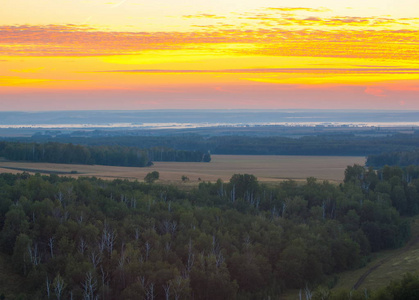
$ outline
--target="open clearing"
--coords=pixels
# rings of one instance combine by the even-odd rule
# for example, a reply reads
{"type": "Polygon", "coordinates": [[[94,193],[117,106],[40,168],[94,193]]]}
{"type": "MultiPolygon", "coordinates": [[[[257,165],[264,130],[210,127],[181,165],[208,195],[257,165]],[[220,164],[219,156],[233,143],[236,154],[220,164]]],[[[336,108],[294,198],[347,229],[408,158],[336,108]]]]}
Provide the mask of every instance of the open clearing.
{"type": "Polygon", "coordinates": [[[48,174],[52,173],[75,177],[82,176],[94,176],[102,178],[115,178],[143,180],[146,174],[152,171],[158,171],[160,175],[160,182],[181,182],[181,178],[184,174],[190,179],[190,183],[198,183],[199,177],[203,181],[215,181],[219,178],[225,181],[229,180],[233,174],[253,174],[262,182],[274,182],[288,179],[303,180],[309,177],[315,177],[319,179],[339,182],[343,180],[345,168],[349,165],[357,164],[364,165],[365,157],[341,156],[273,156],[251,155],[212,155],[212,161],[208,163],[178,162],[155,162],[153,166],[141,168],[135,167],[123,167],[92,165],[80,165],[22,162],[10,162],[4,161],[0,162],[0,172],[20,173],[24,171],[32,173],[38,172],[42,174],[48,174]],[[77,171],[77,174],[69,174],[73,171],[77,171]]]}

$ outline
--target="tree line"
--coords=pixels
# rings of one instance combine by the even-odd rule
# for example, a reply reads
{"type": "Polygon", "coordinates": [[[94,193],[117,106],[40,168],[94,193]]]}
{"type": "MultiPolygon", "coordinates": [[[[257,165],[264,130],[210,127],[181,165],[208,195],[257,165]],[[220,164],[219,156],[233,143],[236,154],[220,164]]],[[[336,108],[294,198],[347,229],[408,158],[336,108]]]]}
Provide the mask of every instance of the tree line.
{"type": "Polygon", "coordinates": [[[34,141],[43,142],[48,141],[86,145],[119,145],[129,147],[138,147],[144,149],[149,149],[155,147],[171,148],[176,150],[199,151],[203,153],[220,154],[249,155],[343,155],[364,156],[386,152],[411,151],[417,148],[419,144],[419,132],[417,131],[413,134],[390,134],[386,136],[364,136],[351,133],[322,134],[307,136],[286,137],[282,136],[255,136],[243,134],[220,135],[192,134],[164,135],[158,136],[137,134],[133,136],[121,131],[120,136],[95,136],[59,135],[55,137],[49,136],[34,136],[30,138],[17,138],[22,141],[34,141]]]}
{"type": "Polygon", "coordinates": [[[46,162],[53,163],[76,164],[89,164],[117,166],[129,166],[142,167],[151,165],[153,161],[179,161],[186,162],[190,161],[199,162],[209,162],[211,158],[209,153],[203,153],[199,151],[176,150],[165,147],[155,147],[148,149],[142,149],[137,147],[127,146],[106,145],[96,146],[86,146],[78,144],[50,142],[44,143],[37,143],[7,142],[4,141],[0,143],[0,156],[10,160],[19,161],[46,162]]]}
{"type": "Polygon", "coordinates": [[[386,165],[393,166],[402,166],[404,167],[412,165],[419,166],[419,149],[414,149],[416,150],[410,151],[385,152],[379,154],[369,155],[367,158],[366,164],[373,167],[380,168],[386,165]]]}
{"type": "Polygon", "coordinates": [[[408,181],[402,168],[388,167],[380,172],[355,165],[347,168],[344,183],[337,185],[308,178],[305,184],[285,181],[274,187],[261,184],[254,175],[246,174],[234,174],[228,182],[201,182],[197,188],[186,191],[173,186],[123,180],[108,181],[96,178],[77,178],[20,174],[0,174],[0,250],[3,256],[8,257],[14,274],[18,274],[24,289],[8,292],[23,299],[263,299],[277,297],[290,288],[308,289],[310,294],[319,283],[330,289],[336,282],[336,273],[366,265],[374,252],[402,246],[410,237],[410,224],[401,217],[417,213],[419,205],[419,177],[413,173],[408,181]]]}

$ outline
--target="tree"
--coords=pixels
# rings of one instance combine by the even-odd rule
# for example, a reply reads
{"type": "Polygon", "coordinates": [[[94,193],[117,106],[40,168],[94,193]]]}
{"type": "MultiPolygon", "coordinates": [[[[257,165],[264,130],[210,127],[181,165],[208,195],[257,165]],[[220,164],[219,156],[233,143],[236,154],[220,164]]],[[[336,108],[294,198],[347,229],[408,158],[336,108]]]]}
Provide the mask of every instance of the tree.
{"type": "Polygon", "coordinates": [[[148,183],[152,183],[157,180],[158,180],[160,175],[159,172],[155,171],[149,173],[145,176],[144,181],[148,183]]]}
{"type": "Polygon", "coordinates": [[[246,174],[235,174],[231,177],[230,182],[230,186],[234,187],[235,193],[238,197],[242,197],[244,198],[246,193],[251,195],[254,196],[254,192],[255,193],[258,191],[259,187],[257,179],[254,175],[246,174]]]}
{"type": "Polygon", "coordinates": [[[344,174],[345,175],[344,180],[345,183],[352,182],[356,184],[361,182],[364,178],[365,171],[364,167],[360,165],[355,164],[352,166],[347,166],[347,167],[344,174]]]}
{"type": "Polygon", "coordinates": [[[55,278],[53,284],[54,291],[57,299],[60,300],[63,294],[64,289],[66,288],[66,285],[62,277],[58,274],[55,278]]]}

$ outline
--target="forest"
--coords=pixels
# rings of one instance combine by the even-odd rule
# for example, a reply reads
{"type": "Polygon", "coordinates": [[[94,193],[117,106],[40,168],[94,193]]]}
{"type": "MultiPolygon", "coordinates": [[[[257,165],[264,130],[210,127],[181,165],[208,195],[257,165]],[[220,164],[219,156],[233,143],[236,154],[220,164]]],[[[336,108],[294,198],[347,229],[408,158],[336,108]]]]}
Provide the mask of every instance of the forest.
{"type": "Polygon", "coordinates": [[[81,164],[141,167],[150,166],[153,161],[204,162],[209,162],[211,158],[209,153],[203,153],[199,151],[176,150],[165,147],[155,147],[147,149],[142,149],[134,147],[110,145],[106,146],[93,146],[75,145],[71,143],[59,143],[55,142],[39,143],[6,142],[4,141],[0,143],[0,157],[15,161],[23,161],[42,162],[72,164],[81,164]]]}
{"type": "Polygon", "coordinates": [[[137,147],[141,149],[149,149],[155,147],[189,151],[198,151],[202,153],[244,155],[325,155],[348,156],[365,156],[389,152],[412,151],[416,149],[419,144],[419,130],[408,134],[395,131],[385,133],[381,131],[352,132],[341,129],[334,131],[314,131],[310,133],[280,127],[276,129],[271,129],[268,136],[260,136],[252,131],[246,132],[230,129],[222,131],[222,129],[212,129],[212,131],[199,131],[195,133],[179,130],[174,133],[166,133],[156,130],[152,132],[138,131],[105,132],[99,131],[92,133],[76,132],[68,134],[38,134],[26,138],[20,137],[8,138],[7,141],[35,142],[42,143],[49,142],[70,143],[79,145],[102,146],[120,145],[126,147],[137,147]],[[289,132],[290,136],[282,136],[274,135],[278,132],[289,132]]]}
{"type": "MultiPolygon", "coordinates": [[[[349,291],[338,293],[329,290],[336,284],[338,272],[358,268],[365,265],[376,251],[401,247],[410,239],[410,225],[408,217],[419,213],[419,168],[413,166],[408,177],[405,168],[388,166],[378,171],[357,165],[346,168],[344,182],[338,185],[309,178],[302,184],[289,180],[274,186],[263,185],[252,174],[234,174],[228,182],[202,182],[195,188],[187,190],[175,186],[124,180],[108,181],[96,178],[81,177],[77,179],[54,175],[0,174],[0,232],[1,258],[10,264],[11,274],[20,278],[18,288],[6,287],[0,293],[8,299],[276,299],[288,289],[302,289],[314,299],[348,299],[349,291]]],[[[371,291],[371,299],[402,299],[391,296],[403,285],[418,285],[417,275],[407,275],[400,282],[381,291],[371,291]]]]}
{"type": "Polygon", "coordinates": [[[411,151],[387,152],[379,153],[381,154],[369,155],[367,158],[366,165],[371,166],[378,168],[382,167],[386,165],[391,166],[402,166],[404,167],[413,165],[418,166],[419,164],[419,151],[418,149],[411,151]]]}

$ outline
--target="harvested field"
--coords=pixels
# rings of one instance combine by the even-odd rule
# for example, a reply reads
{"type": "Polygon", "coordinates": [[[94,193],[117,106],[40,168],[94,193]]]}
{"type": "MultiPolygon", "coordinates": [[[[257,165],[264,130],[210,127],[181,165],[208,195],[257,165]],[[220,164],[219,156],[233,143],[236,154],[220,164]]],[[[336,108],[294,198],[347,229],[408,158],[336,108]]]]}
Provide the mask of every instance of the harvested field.
{"type": "Polygon", "coordinates": [[[77,165],[42,163],[16,162],[0,162],[0,172],[20,173],[24,171],[32,173],[53,174],[77,177],[82,176],[94,176],[102,178],[119,178],[143,180],[146,174],[152,171],[159,171],[161,182],[180,182],[183,174],[190,179],[189,183],[198,183],[199,177],[203,181],[215,181],[220,178],[227,182],[234,173],[255,175],[259,181],[274,182],[288,179],[303,180],[309,177],[315,177],[319,179],[339,182],[343,180],[345,168],[349,165],[358,164],[364,165],[365,157],[335,156],[271,156],[249,155],[212,155],[212,161],[208,163],[176,162],[156,162],[153,166],[141,168],[135,167],[122,167],[91,165],[77,165]]]}

